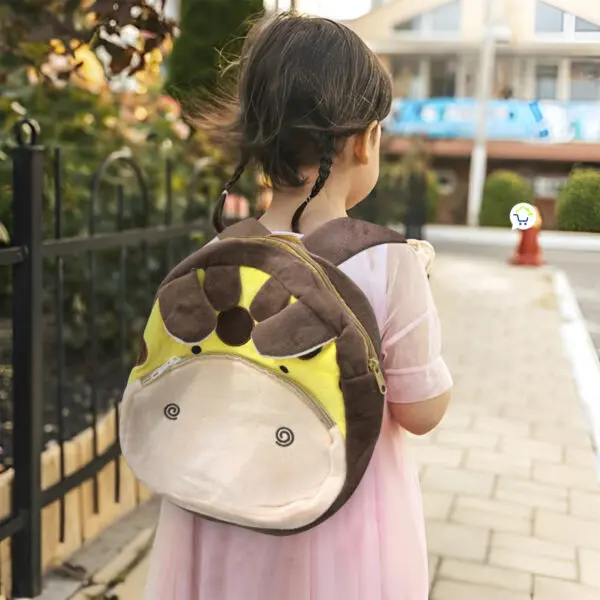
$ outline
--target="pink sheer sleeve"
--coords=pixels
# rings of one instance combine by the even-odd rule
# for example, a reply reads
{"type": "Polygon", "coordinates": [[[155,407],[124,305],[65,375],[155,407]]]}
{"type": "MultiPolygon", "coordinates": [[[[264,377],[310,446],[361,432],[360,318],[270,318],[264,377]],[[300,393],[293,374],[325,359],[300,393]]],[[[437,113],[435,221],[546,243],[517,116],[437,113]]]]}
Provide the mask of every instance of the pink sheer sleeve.
{"type": "Polygon", "coordinates": [[[424,266],[416,251],[408,245],[393,244],[389,246],[387,265],[387,309],[382,331],[383,358],[388,387],[387,400],[393,403],[416,403],[436,397],[452,387],[452,377],[441,355],[441,333],[439,319],[424,266]]]}

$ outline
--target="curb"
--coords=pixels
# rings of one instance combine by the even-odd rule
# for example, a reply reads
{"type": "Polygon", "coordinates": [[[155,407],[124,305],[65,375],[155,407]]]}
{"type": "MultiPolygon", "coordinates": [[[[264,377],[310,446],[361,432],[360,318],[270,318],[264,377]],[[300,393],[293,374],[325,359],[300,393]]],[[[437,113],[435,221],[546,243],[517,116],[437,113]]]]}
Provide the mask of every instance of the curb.
{"type": "Polygon", "coordinates": [[[147,553],[152,543],[154,535],[154,526],[142,531],[128,543],[126,547],[108,564],[92,576],[91,584],[97,584],[111,586],[121,582],[134,566],[135,567],[147,553]]]}
{"type": "MultiPolygon", "coordinates": [[[[427,225],[425,229],[425,237],[433,244],[444,242],[459,243],[469,245],[478,245],[482,244],[499,247],[514,247],[518,241],[518,236],[516,232],[509,229],[480,227],[474,228],[458,225],[453,226],[435,225],[427,225]]],[[[540,234],[540,243],[543,250],[566,250],[588,252],[600,252],[600,235],[585,233],[571,233],[548,230],[542,230],[540,234]]]]}
{"type": "Polygon", "coordinates": [[[571,364],[573,374],[580,400],[589,422],[591,431],[592,444],[595,454],[597,475],[600,481],[600,362],[572,287],[565,272],[561,270],[555,270],[553,276],[553,282],[559,313],[562,319],[561,335],[567,356],[571,364]]]}
{"type": "Polygon", "coordinates": [[[107,565],[93,576],[89,584],[81,588],[67,600],[109,600],[114,597],[111,592],[116,586],[124,582],[127,576],[141,561],[149,552],[154,534],[154,528],[150,528],[140,533],[107,565]]]}

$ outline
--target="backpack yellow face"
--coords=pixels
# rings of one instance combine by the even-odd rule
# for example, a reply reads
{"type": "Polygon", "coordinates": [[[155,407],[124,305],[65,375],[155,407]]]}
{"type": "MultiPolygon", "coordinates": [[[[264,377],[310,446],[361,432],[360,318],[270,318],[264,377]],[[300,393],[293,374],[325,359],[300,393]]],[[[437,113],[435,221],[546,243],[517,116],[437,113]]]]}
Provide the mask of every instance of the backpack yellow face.
{"type": "MultiPolygon", "coordinates": [[[[202,360],[211,355],[236,356],[247,360],[306,389],[309,395],[316,398],[344,436],[346,432],[344,402],[340,386],[340,371],[337,361],[336,341],[333,337],[323,343],[323,339],[334,334],[324,327],[323,331],[311,332],[312,337],[304,339],[298,347],[286,351],[286,355],[271,356],[262,354],[257,348],[252,337],[252,332],[258,322],[252,315],[254,302],[260,292],[264,292],[262,302],[276,307],[281,304],[281,298],[274,297],[269,300],[265,285],[270,279],[269,275],[257,269],[241,266],[239,270],[241,292],[237,304],[224,311],[216,311],[211,307],[204,307],[216,313],[216,326],[205,338],[186,343],[168,329],[160,310],[160,295],[153,308],[144,333],[144,346],[139,363],[131,372],[129,383],[148,377],[174,358],[186,359],[191,358],[202,360]],[[229,332],[223,324],[227,312],[233,322],[231,329],[237,327],[237,331],[229,332]]],[[[288,296],[280,314],[285,317],[287,311],[289,318],[284,320],[278,331],[281,336],[290,339],[297,325],[296,312],[287,308],[297,302],[296,298],[288,296]]],[[[195,272],[201,290],[204,283],[205,270],[199,270],[195,272]]],[[[320,323],[316,319],[314,329],[318,330],[320,323]]],[[[202,318],[196,313],[193,318],[202,318]]]]}

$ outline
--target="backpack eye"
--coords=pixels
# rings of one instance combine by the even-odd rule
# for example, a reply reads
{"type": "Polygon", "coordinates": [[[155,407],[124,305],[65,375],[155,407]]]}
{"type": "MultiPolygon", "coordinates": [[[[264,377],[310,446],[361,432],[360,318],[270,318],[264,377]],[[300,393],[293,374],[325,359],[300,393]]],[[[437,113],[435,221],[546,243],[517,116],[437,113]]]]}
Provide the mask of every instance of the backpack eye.
{"type": "Polygon", "coordinates": [[[277,445],[281,447],[287,447],[291,446],[294,442],[295,436],[292,430],[286,427],[281,427],[277,429],[275,437],[277,445]]]}
{"type": "Polygon", "coordinates": [[[318,348],[298,357],[299,359],[304,360],[310,360],[316,357],[323,350],[320,346],[319,348],[318,348]]]}

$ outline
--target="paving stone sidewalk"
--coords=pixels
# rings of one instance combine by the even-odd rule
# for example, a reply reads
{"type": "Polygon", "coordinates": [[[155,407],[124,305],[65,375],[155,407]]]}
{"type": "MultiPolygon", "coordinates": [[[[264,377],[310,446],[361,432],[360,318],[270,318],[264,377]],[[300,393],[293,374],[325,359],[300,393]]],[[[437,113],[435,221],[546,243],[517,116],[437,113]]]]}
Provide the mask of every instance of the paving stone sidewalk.
{"type": "Polygon", "coordinates": [[[432,585],[431,600],[596,600],[600,599],[600,485],[596,476],[591,440],[560,335],[560,324],[550,270],[512,267],[501,263],[457,256],[439,255],[431,280],[443,327],[444,353],[456,381],[452,404],[442,426],[424,438],[413,438],[413,446],[420,469],[427,525],[432,585]]]}
{"type": "MultiPolygon", "coordinates": [[[[440,254],[431,280],[443,325],[444,353],[456,380],[452,404],[442,425],[432,435],[414,439],[413,449],[420,466],[428,534],[432,584],[431,600],[598,600],[600,596],[600,486],[595,474],[591,441],[559,333],[560,321],[553,290],[551,272],[544,269],[513,268],[497,262],[440,254]]],[[[123,586],[114,591],[120,600],[140,600],[147,563],[142,563],[123,586]]]]}

